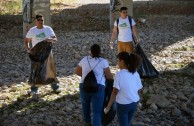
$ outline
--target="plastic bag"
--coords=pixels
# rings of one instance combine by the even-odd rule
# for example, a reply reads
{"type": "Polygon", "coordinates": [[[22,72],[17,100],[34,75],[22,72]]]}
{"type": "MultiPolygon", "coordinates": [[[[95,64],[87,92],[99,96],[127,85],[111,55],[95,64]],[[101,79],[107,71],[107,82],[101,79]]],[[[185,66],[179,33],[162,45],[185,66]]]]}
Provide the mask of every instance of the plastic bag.
{"type": "Polygon", "coordinates": [[[30,54],[29,52],[29,56],[31,60],[31,72],[28,84],[38,85],[51,84],[57,83],[59,82],[56,77],[56,68],[55,63],[51,49],[52,49],[52,43],[50,42],[42,41],[37,44],[32,48],[30,54]]]}
{"type": "Polygon", "coordinates": [[[38,43],[31,49],[31,50],[29,54],[29,59],[30,57],[31,61],[39,62],[43,62],[47,59],[51,52],[52,47],[52,43],[51,42],[43,41],[38,43]]]}
{"type": "Polygon", "coordinates": [[[116,109],[115,102],[114,102],[109,111],[106,115],[104,112],[104,108],[107,107],[109,101],[112,93],[113,88],[113,84],[114,80],[106,80],[106,83],[105,94],[103,107],[102,114],[102,126],[105,126],[109,124],[114,118],[116,114],[116,109]]]}
{"type": "Polygon", "coordinates": [[[142,49],[139,44],[138,44],[135,49],[135,52],[140,55],[140,56],[142,59],[142,64],[138,70],[138,74],[139,73],[141,78],[145,78],[158,77],[159,75],[159,73],[148,59],[144,53],[142,49]]]}

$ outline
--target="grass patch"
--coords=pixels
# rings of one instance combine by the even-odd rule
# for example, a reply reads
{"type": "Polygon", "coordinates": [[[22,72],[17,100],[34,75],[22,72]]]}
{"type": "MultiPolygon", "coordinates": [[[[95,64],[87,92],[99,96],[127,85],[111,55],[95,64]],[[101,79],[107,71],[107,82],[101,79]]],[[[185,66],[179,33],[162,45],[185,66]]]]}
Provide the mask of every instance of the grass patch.
{"type": "Polygon", "coordinates": [[[2,0],[4,1],[0,1],[0,6],[1,4],[0,9],[0,15],[14,15],[18,14],[22,12],[22,0],[16,0],[18,1],[14,0],[8,0],[10,1],[2,0]]]}
{"type": "Polygon", "coordinates": [[[184,46],[182,47],[180,47],[173,50],[175,51],[192,51],[192,49],[193,48],[184,46]]]}
{"type": "Polygon", "coordinates": [[[79,83],[77,82],[71,87],[74,88],[79,88],[79,83]]]}
{"type": "Polygon", "coordinates": [[[43,107],[50,106],[50,104],[46,102],[37,103],[33,102],[34,103],[30,104],[22,109],[22,110],[33,109],[42,108],[43,107]]]}
{"type": "Polygon", "coordinates": [[[178,63],[176,64],[168,64],[167,67],[174,68],[183,68],[189,64],[182,63],[178,63]]]}
{"type": "MultiPolygon", "coordinates": [[[[0,0],[0,6],[1,4],[0,9],[0,15],[15,15],[22,14],[23,2],[23,0],[0,0]]],[[[65,4],[66,2],[63,1],[65,0],[50,0],[50,5],[54,7],[55,8],[57,8],[61,5],[65,4]]],[[[75,0],[70,0],[67,2],[72,2],[75,0]]]]}

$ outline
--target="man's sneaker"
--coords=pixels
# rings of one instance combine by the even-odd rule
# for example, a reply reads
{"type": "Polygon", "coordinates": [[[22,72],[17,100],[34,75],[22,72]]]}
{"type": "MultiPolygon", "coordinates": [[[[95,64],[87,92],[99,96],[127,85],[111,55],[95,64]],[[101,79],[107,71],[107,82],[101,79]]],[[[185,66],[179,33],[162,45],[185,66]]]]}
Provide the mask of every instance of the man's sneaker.
{"type": "Polygon", "coordinates": [[[39,95],[39,91],[30,91],[30,96],[32,96],[32,99],[38,99],[39,95]]]}
{"type": "Polygon", "coordinates": [[[51,86],[54,92],[56,93],[60,93],[61,91],[59,87],[59,85],[55,84],[51,84],[51,86]]]}
{"type": "Polygon", "coordinates": [[[60,88],[58,88],[52,91],[56,92],[54,93],[60,93],[61,92],[60,88]]]}

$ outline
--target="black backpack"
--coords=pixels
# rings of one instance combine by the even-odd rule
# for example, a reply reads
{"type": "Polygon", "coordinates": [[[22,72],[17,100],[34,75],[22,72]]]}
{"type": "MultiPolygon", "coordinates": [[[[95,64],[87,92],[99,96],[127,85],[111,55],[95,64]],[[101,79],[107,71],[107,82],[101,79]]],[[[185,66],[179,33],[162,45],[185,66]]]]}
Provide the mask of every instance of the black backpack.
{"type": "MultiPolygon", "coordinates": [[[[97,80],[95,76],[94,71],[93,71],[97,65],[98,65],[100,61],[99,61],[93,69],[92,68],[91,70],[86,76],[84,79],[83,84],[83,89],[88,93],[96,93],[98,90],[97,84],[98,86],[97,80]]],[[[90,67],[91,68],[89,61],[88,62],[88,63],[90,67]]],[[[88,61],[88,56],[87,59],[88,61]]]]}

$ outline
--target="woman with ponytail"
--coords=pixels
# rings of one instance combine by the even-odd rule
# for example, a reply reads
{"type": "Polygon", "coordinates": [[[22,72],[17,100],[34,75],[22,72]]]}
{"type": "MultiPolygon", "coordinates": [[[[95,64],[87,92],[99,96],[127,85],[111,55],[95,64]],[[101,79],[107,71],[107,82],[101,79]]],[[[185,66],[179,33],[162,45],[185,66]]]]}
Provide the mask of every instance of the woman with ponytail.
{"type": "Polygon", "coordinates": [[[124,52],[120,52],[117,57],[118,59],[118,65],[120,69],[120,71],[116,73],[114,81],[114,84],[112,94],[109,102],[107,107],[104,110],[105,113],[108,113],[116,97],[116,110],[119,123],[120,126],[131,126],[131,121],[133,117],[140,99],[138,92],[143,86],[142,85],[140,77],[137,71],[137,69],[140,65],[141,63],[141,59],[137,54],[124,52]]]}
{"type": "Polygon", "coordinates": [[[100,56],[101,52],[101,49],[99,45],[97,44],[93,44],[91,47],[91,53],[89,56],[85,56],[79,63],[75,71],[77,75],[81,76],[81,79],[79,87],[80,89],[80,94],[82,106],[83,117],[85,124],[85,126],[101,126],[101,120],[103,105],[105,90],[105,83],[106,77],[108,80],[112,80],[113,78],[110,70],[108,61],[100,56]],[[84,80],[87,75],[92,69],[94,73],[98,84],[97,85],[97,92],[92,92],[94,93],[88,92],[84,89],[84,80]]]}

